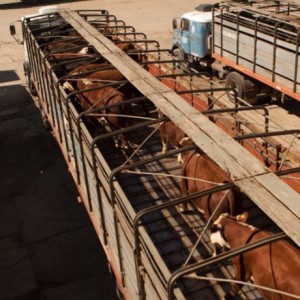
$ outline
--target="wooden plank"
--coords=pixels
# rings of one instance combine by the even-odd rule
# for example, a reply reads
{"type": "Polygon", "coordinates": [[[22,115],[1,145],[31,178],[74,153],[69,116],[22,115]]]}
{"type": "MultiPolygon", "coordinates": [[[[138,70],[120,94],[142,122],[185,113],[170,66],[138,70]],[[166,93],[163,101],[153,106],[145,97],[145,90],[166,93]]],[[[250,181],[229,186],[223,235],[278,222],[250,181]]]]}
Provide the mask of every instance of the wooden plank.
{"type": "Polygon", "coordinates": [[[295,240],[299,240],[300,234],[297,228],[299,228],[299,195],[295,192],[286,194],[286,189],[280,190],[282,186],[281,183],[286,185],[283,181],[275,183],[280,185],[274,189],[274,184],[275,180],[271,176],[276,176],[273,174],[265,174],[257,177],[244,180],[243,178],[240,183],[243,188],[243,191],[247,194],[251,194],[253,198],[251,199],[260,199],[260,201],[255,201],[258,207],[260,207],[265,213],[266,211],[268,215],[276,224],[280,224],[280,228],[295,240]],[[290,206],[289,208],[286,207],[286,203],[282,202],[283,199],[287,199],[290,206]],[[251,180],[256,180],[260,182],[260,185],[252,184],[251,180]],[[274,202],[274,197],[279,201],[274,202]],[[289,213],[285,214],[288,208],[289,213]],[[292,209],[296,209],[293,212],[292,209]]]}
{"type": "Polygon", "coordinates": [[[130,58],[122,53],[120,49],[84,20],[74,11],[66,10],[59,13],[92,45],[110,62],[117,67],[126,77],[133,84],[171,119],[189,135],[200,148],[204,151],[225,171],[229,174],[239,188],[244,192],[260,207],[262,207],[267,215],[300,246],[300,215],[299,211],[294,211],[295,203],[300,203],[300,195],[295,192],[275,175],[268,177],[266,181],[262,175],[270,173],[268,169],[254,157],[250,155],[248,151],[227,135],[223,131],[188,104],[182,100],[182,98],[174,92],[170,90],[130,58]],[[265,199],[268,199],[269,206],[264,204],[265,199]],[[286,226],[286,220],[293,225],[286,226]],[[281,191],[277,192],[277,187],[280,187],[281,191]],[[281,218],[284,214],[285,218],[281,218]]]}

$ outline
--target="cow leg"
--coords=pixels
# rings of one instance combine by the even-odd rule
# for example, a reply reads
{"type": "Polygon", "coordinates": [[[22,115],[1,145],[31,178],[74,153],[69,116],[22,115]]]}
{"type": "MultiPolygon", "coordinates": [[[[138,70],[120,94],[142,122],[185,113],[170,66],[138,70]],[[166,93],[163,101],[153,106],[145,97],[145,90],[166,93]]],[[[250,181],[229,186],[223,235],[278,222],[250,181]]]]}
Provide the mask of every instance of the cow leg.
{"type": "MultiPolygon", "coordinates": [[[[241,281],[247,281],[250,277],[251,274],[248,274],[248,272],[246,272],[244,264],[243,256],[233,257],[233,263],[235,274],[235,276],[236,280],[241,281]]],[[[242,285],[234,283],[232,283],[231,289],[229,293],[226,295],[224,299],[229,300],[233,299],[232,300],[236,298],[239,292],[242,285]]]]}
{"type": "Polygon", "coordinates": [[[162,154],[163,154],[167,153],[168,149],[168,145],[167,141],[166,141],[162,139],[162,154]]]}
{"type": "Polygon", "coordinates": [[[125,138],[123,134],[119,134],[117,138],[118,147],[116,147],[124,150],[130,149],[129,148],[129,144],[125,138]]]}
{"type": "Polygon", "coordinates": [[[186,213],[188,211],[187,206],[187,204],[185,203],[181,203],[183,204],[179,204],[178,207],[180,213],[186,213]]]}
{"type": "Polygon", "coordinates": [[[214,244],[212,245],[213,247],[213,252],[212,257],[214,257],[224,252],[224,248],[223,248],[218,244],[214,244]]]}
{"type": "Polygon", "coordinates": [[[177,160],[179,164],[183,164],[184,163],[182,155],[182,153],[179,153],[177,157],[177,160]]]}
{"type": "MultiPolygon", "coordinates": [[[[162,154],[163,154],[167,153],[168,149],[168,142],[167,131],[166,124],[165,122],[160,125],[159,130],[160,137],[162,144],[162,154]]],[[[159,117],[163,116],[163,115],[159,113],[159,117]]]]}

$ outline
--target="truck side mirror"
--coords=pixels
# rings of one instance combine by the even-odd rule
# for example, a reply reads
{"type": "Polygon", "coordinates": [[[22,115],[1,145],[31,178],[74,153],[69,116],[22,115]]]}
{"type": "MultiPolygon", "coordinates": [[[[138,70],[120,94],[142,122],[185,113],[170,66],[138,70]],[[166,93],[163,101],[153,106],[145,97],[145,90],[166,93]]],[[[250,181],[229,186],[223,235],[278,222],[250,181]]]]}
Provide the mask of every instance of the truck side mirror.
{"type": "Polygon", "coordinates": [[[172,21],[172,26],[174,30],[177,29],[178,25],[177,27],[177,19],[174,18],[172,21]]]}
{"type": "Polygon", "coordinates": [[[19,38],[17,32],[15,23],[20,24],[21,24],[21,21],[16,21],[12,22],[9,26],[10,33],[12,37],[16,40],[18,44],[23,44],[23,41],[20,39],[19,38]]]}
{"type": "Polygon", "coordinates": [[[12,36],[15,35],[16,35],[16,30],[15,25],[12,25],[12,23],[9,27],[10,33],[12,36]]]}

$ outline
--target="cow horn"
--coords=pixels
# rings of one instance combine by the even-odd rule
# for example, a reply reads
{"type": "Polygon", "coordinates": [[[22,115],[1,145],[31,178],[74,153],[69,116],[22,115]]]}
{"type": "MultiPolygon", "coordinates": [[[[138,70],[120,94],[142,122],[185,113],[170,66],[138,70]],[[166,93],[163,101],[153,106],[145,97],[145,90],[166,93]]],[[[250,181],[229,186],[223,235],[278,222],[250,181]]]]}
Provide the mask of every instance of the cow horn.
{"type": "Polygon", "coordinates": [[[245,212],[241,214],[236,216],[236,220],[239,222],[243,222],[245,223],[247,221],[249,214],[248,212],[245,212]]]}

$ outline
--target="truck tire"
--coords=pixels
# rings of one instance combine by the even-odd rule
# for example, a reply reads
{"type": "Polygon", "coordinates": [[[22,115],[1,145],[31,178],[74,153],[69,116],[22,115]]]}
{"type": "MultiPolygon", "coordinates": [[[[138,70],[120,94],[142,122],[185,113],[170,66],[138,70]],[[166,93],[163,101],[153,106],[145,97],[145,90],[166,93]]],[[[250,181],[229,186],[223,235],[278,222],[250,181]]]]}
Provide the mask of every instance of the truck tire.
{"type": "MultiPolygon", "coordinates": [[[[173,56],[174,56],[179,60],[184,60],[184,55],[183,51],[179,48],[175,48],[172,52],[173,52],[173,56]]],[[[181,72],[183,72],[184,68],[183,69],[183,64],[182,62],[180,63],[176,63],[176,65],[177,69],[181,72]]]]}
{"type": "MultiPolygon", "coordinates": [[[[243,76],[236,72],[230,72],[226,77],[225,84],[225,88],[230,88],[236,91],[238,97],[243,99],[244,97],[244,80],[243,76]]],[[[234,98],[234,92],[228,91],[227,94],[230,100],[232,101],[236,100],[234,98]]]]}
{"type": "Polygon", "coordinates": [[[178,59],[182,60],[184,59],[184,55],[183,51],[179,48],[177,48],[173,50],[173,55],[178,59]]]}
{"type": "Polygon", "coordinates": [[[24,62],[23,64],[23,68],[26,81],[28,85],[28,89],[31,95],[33,96],[37,96],[37,92],[31,79],[31,74],[29,64],[28,62],[24,62]]]}
{"type": "MultiPolygon", "coordinates": [[[[247,79],[245,79],[243,75],[242,75],[237,72],[230,72],[226,77],[225,83],[225,87],[234,89],[236,92],[238,97],[253,105],[257,103],[258,99],[257,98],[258,91],[255,86],[255,85],[251,80],[247,79]]],[[[235,101],[234,96],[234,92],[227,91],[227,95],[231,101],[235,101]]]]}

